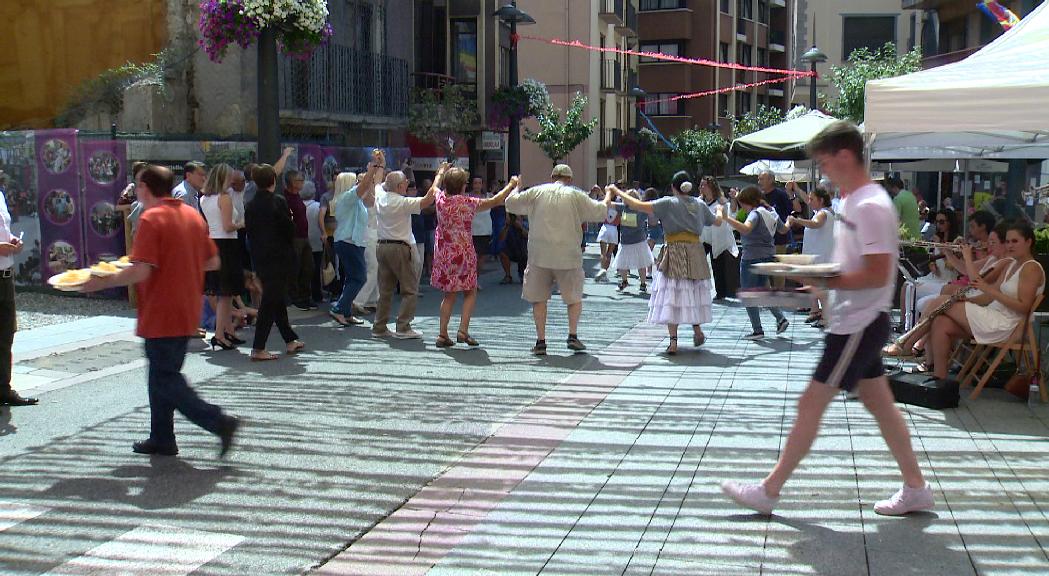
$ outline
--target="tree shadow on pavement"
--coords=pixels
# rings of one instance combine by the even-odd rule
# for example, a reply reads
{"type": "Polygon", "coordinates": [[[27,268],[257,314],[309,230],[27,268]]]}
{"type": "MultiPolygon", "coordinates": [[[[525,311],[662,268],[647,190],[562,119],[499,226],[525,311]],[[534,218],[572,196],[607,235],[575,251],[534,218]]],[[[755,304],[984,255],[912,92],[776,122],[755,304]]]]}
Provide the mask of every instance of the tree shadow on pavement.
{"type": "Polygon", "coordinates": [[[112,470],[108,477],[70,478],[58,481],[45,491],[45,495],[64,498],[74,498],[97,502],[119,502],[145,510],[157,510],[178,507],[215,491],[218,483],[236,474],[234,468],[227,466],[215,468],[199,469],[176,457],[149,456],[149,465],[134,465],[122,466],[112,470]]]}

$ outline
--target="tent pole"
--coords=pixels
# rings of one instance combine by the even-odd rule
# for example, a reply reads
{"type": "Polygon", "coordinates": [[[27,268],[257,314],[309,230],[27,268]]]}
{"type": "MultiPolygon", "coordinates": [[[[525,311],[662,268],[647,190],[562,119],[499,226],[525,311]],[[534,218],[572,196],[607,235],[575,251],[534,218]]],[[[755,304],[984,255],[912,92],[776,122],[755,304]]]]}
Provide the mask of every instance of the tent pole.
{"type": "MultiPolygon", "coordinates": [[[[969,161],[967,158],[965,161],[964,180],[961,187],[963,196],[962,232],[963,237],[967,237],[968,218],[969,192],[971,188],[969,168],[969,161]]],[[[953,241],[953,239],[949,239],[948,241],[953,241]]]]}

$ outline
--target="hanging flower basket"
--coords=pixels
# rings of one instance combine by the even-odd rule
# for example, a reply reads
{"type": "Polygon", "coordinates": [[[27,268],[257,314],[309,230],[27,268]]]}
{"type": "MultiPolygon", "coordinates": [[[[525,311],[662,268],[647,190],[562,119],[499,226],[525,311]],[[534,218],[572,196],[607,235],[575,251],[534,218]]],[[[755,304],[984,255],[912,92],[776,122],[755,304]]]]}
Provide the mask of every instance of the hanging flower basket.
{"type": "Polygon", "coordinates": [[[199,4],[200,10],[199,28],[201,35],[199,43],[213,62],[220,62],[225,55],[227,48],[234,43],[244,49],[254,43],[263,29],[271,27],[276,31],[278,43],[282,52],[295,58],[304,59],[309,58],[313,51],[328,42],[333,33],[329,20],[326,0],[201,0],[199,4]]]}

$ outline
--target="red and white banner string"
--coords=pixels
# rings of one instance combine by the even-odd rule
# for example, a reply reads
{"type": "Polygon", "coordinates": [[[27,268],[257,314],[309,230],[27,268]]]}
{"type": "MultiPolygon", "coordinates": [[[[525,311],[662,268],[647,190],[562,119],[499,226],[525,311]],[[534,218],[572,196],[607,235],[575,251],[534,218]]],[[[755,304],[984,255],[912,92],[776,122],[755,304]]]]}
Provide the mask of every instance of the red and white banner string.
{"type": "Polygon", "coordinates": [[[705,59],[688,58],[664,54],[656,52],[646,52],[635,50],[627,50],[588,45],[578,41],[568,41],[523,35],[519,38],[548,43],[553,45],[586,49],[597,52],[621,54],[694,65],[698,65],[728,69],[759,72],[782,75],[789,77],[810,77],[815,74],[810,71],[783,69],[749,66],[733,63],[721,62],[705,59]]]}
{"type": "Polygon", "coordinates": [[[742,90],[759,86],[783,82],[793,79],[790,75],[756,82],[744,84],[739,84],[723,88],[693,93],[679,95],[671,97],[659,99],[645,99],[638,103],[638,105],[651,104],[670,101],[675,101],[708,96],[742,90]]]}

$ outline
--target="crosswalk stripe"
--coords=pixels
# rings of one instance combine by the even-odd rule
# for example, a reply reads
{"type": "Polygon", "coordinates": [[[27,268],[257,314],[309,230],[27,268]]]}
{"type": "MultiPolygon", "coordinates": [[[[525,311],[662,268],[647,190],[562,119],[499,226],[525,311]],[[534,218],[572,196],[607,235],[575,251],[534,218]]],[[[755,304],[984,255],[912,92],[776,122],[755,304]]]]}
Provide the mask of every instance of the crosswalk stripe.
{"type": "Polygon", "coordinates": [[[4,531],[21,523],[41,515],[49,511],[49,508],[9,502],[0,502],[0,532],[4,531]]]}
{"type": "Polygon", "coordinates": [[[48,575],[80,576],[101,574],[118,575],[144,574],[170,576],[186,576],[243,541],[242,536],[155,525],[143,525],[92,549],[83,555],[53,569],[48,575]]]}

